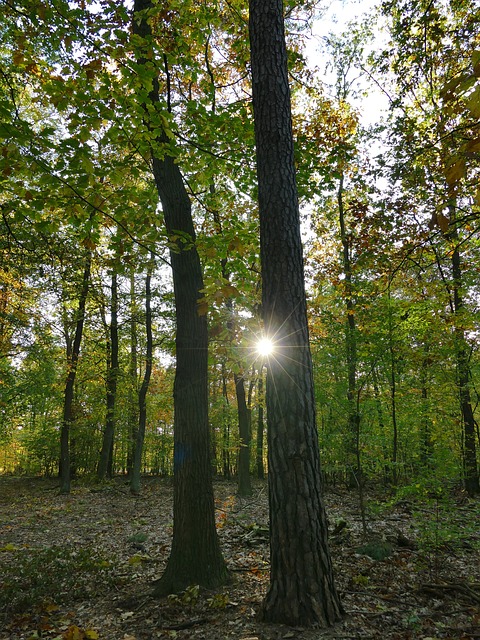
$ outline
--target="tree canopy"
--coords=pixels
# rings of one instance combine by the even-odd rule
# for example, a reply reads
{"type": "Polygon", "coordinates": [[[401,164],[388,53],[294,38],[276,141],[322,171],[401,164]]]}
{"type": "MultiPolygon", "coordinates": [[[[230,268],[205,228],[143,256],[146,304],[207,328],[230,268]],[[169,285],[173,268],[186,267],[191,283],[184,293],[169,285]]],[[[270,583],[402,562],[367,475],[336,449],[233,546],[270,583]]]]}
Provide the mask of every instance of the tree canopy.
{"type": "Polygon", "coordinates": [[[480,163],[480,11],[474,0],[384,0],[364,19],[345,25],[344,33],[319,32],[326,6],[315,1],[277,3],[285,24],[286,62],[284,82],[274,97],[275,72],[264,56],[250,60],[249,27],[253,9],[245,0],[122,3],[109,0],[0,0],[0,474],[61,475],[61,490],[68,492],[72,479],[129,475],[133,493],[139,493],[141,475],[171,475],[185,468],[185,480],[176,486],[176,506],[187,494],[205,517],[218,570],[214,585],[228,577],[216,542],[211,476],[239,477],[239,493],[250,494],[249,475],[282,472],[273,468],[272,441],[288,413],[299,430],[284,433],[294,458],[307,441],[323,463],[312,462],[316,487],[340,483],[359,491],[364,514],[364,487],[375,481],[398,493],[411,486],[429,491],[441,485],[460,486],[470,498],[479,494],[480,163]],[[276,118],[286,94],[291,93],[291,146],[286,144],[276,118]],[[255,113],[255,72],[261,73],[272,98],[263,114],[255,113]],[[271,127],[256,174],[255,117],[271,127]],[[255,345],[265,334],[286,349],[282,355],[260,356],[255,345]],[[293,204],[300,227],[284,221],[291,170],[296,174],[293,204]],[[302,375],[308,377],[309,401],[292,409],[302,375]],[[288,156],[290,169],[278,181],[267,171],[288,156]],[[275,403],[271,392],[287,371],[292,388],[278,386],[275,403]],[[304,420],[309,438],[297,437],[304,420]]]}

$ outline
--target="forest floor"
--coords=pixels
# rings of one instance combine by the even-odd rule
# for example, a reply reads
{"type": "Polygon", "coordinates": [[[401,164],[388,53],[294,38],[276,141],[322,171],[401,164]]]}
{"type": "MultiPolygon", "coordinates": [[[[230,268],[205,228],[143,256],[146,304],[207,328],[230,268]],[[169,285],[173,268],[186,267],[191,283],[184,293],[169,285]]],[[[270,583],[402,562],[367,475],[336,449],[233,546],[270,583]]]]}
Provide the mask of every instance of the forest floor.
{"type": "Polygon", "coordinates": [[[162,639],[231,640],[398,639],[480,639],[480,500],[470,500],[460,491],[420,499],[416,495],[388,502],[388,497],[367,492],[367,537],[364,536],[357,495],[335,487],[328,490],[325,497],[330,527],[330,542],[338,589],[347,615],[343,621],[328,629],[305,629],[259,623],[255,617],[268,585],[268,504],[266,483],[255,483],[252,497],[237,498],[235,484],[221,481],[215,484],[218,530],[225,558],[232,573],[232,583],[211,593],[192,587],[178,596],[155,600],[150,594],[152,582],[160,576],[167,560],[172,532],[172,482],[158,479],[144,479],[141,497],[132,497],[122,478],[101,487],[75,484],[70,496],[59,496],[55,481],[0,477],[0,640],[151,640],[162,639]]]}

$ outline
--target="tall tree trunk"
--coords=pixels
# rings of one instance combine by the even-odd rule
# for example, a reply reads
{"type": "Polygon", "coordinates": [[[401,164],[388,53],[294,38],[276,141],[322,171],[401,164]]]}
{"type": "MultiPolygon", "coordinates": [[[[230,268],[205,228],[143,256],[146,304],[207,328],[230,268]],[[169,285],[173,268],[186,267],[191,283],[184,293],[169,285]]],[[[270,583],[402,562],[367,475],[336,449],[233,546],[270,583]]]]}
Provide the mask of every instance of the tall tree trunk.
{"type": "Polygon", "coordinates": [[[376,366],[373,366],[372,371],[372,375],[374,395],[377,414],[379,431],[382,437],[382,445],[384,468],[384,482],[388,485],[390,481],[390,476],[388,460],[389,462],[389,452],[384,418],[382,404],[379,387],[377,370],[376,366]]]}
{"type": "Polygon", "coordinates": [[[145,370],[142,382],[138,394],[138,423],[130,484],[130,490],[132,494],[137,495],[140,493],[141,485],[141,466],[145,433],[146,427],[147,409],[146,398],[151,376],[153,356],[152,318],[151,307],[151,283],[153,268],[153,256],[148,267],[145,285],[145,309],[146,343],[145,370]]]}
{"type": "Polygon", "coordinates": [[[388,291],[388,344],[390,360],[390,388],[391,410],[391,415],[393,432],[393,436],[391,456],[391,464],[392,470],[391,474],[393,485],[396,486],[398,482],[398,434],[397,411],[397,401],[396,392],[397,388],[396,377],[396,359],[393,332],[393,315],[391,303],[391,291],[389,284],[388,291]]]}
{"type": "Polygon", "coordinates": [[[230,402],[228,397],[227,376],[225,362],[222,360],[222,395],[223,399],[222,408],[222,474],[225,479],[230,479],[231,475],[230,452],[230,402]]]}
{"type": "Polygon", "coordinates": [[[461,257],[459,249],[458,232],[456,226],[456,205],[452,203],[449,207],[451,222],[450,236],[454,245],[451,257],[453,285],[454,336],[456,353],[458,386],[463,427],[463,451],[464,479],[465,489],[471,497],[480,493],[480,483],[477,462],[475,435],[475,428],[476,424],[473,411],[470,392],[471,376],[469,364],[468,347],[463,326],[464,302],[462,292],[463,283],[461,257]]]}
{"type": "Polygon", "coordinates": [[[361,475],[359,441],[360,435],[360,414],[358,410],[356,390],[357,382],[357,355],[355,309],[353,291],[350,241],[346,228],[344,205],[343,199],[344,189],[344,175],[342,170],[337,191],[337,198],[342,249],[342,263],[344,274],[345,307],[347,319],[345,329],[346,358],[348,383],[347,388],[348,413],[347,424],[346,450],[348,464],[347,473],[348,486],[352,488],[361,486],[361,475]]]}
{"type": "Polygon", "coordinates": [[[88,253],[86,257],[78,306],[74,339],[69,357],[67,354],[68,365],[64,396],[63,416],[60,434],[60,493],[69,495],[71,486],[70,430],[73,419],[73,409],[74,389],[78,360],[79,356],[84,324],[86,303],[89,287],[91,264],[91,253],[88,253]]]}
{"type": "Polygon", "coordinates": [[[321,478],[312,371],[306,311],[302,248],[294,162],[291,112],[282,0],[250,0],[250,39],[258,182],[262,271],[262,307],[266,334],[274,340],[274,353],[268,358],[266,395],[268,430],[269,496],[271,571],[269,589],[262,606],[261,617],[266,621],[296,625],[330,625],[341,618],[342,607],[334,585],[333,573],[327,539],[328,527],[321,492],[321,478]]]}
{"type": "Polygon", "coordinates": [[[135,297],[135,274],[133,268],[130,275],[130,349],[129,372],[129,399],[128,422],[127,464],[127,475],[131,478],[132,474],[138,425],[138,375],[137,370],[138,362],[137,349],[138,345],[137,328],[137,307],[135,297]]]}
{"type": "Polygon", "coordinates": [[[238,494],[241,496],[248,496],[252,494],[250,474],[250,442],[251,438],[250,419],[246,398],[244,379],[243,375],[235,373],[234,378],[236,391],[238,412],[239,436],[238,471],[238,494]]]}
{"type": "MultiPolygon", "coordinates": [[[[210,436],[208,420],[208,336],[206,315],[199,313],[198,301],[204,286],[200,261],[195,244],[195,235],[190,202],[179,167],[174,158],[167,153],[159,158],[152,149],[153,170],[156,186],[162,205],[167,234],[175,246],[170,250],[176,310],[176,370],[174,386],[174,526],[171,553],[164,573],[155,589],[158,595],[181,590],[192,584],[212,587],[225,583],[228,573],[220,549],[215,523],[214,499],[210,460],[210,436]],[[179,233],[186,242],[179,240],[179,233]]],[[[152,32],[147,15],[152,6],[151,0],[135,0],[133,15],[133,33],[141,42],[138,64],[147,70],[152,66],[152,32]]],[[[158,123],[149,124],[149,111],[160,109],[158,80],[154,74],[148,105],[144,104],[146,124],[152,129],[158,129],[158,123]]],[[[156,141],[159,146],[170,143],[164,133],[156,141]]]]}
{"type": "Polygon", "coordinates": [[[258,385],[258,397],[259,399],[257,408],[258,412],[257,417],[257,427],[256,450],[256,460],[257,478],[263,480],[265,476],[264,467],[264,459],[263,461],[264,453],[263,451],[264,447],[264,414],[263,381],[263,364],[259,370],[258,385]]]}
{"type": "Polygon", "coordinates": [[[423,355],[420,372],[420,383],[422,399],[422,417],[420,441],[420,459],[424,468],[428,469],[432,467],[433,444],[431,436],[431,429],[430,406],[428,382],[429,380],[428,372],[430,365],[430,350],[429,345],[426,341],[423,346],[423,355]]]}
{"type": "Polygon", "coordinates": [[[111,471],[113,462],[112,458],[115,424],[115,410],[117,382],[119,368],[118,351],[119,347],[118,338],[118,297],[117,274],[113,270],[111,278],[111,293],[109,338],[107,340],[107,365],[106,388],[106,420],[100,457],[97,472],[97,476],[99,480],[103,480],[110,469],[111,471]]]}

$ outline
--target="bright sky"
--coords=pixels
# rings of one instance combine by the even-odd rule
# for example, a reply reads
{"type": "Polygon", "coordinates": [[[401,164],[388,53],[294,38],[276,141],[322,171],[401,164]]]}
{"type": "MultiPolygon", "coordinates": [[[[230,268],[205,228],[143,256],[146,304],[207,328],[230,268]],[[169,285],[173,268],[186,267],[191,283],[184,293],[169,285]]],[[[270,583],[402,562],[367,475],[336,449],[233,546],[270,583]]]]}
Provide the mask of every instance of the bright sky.
{"type": "MultiPolygon", "coordinates": [[[[370,12],[379,4],[380,0],[332,0],[329,7],[323,17],[315,22],[313,26],[313,35],[307,49],[307,53],[313,65],[324,69],[327,61],[321,50],[322,39],[330,34],[340,35],[345,31],[349,22],[362,20],[365,15],[370,12]]],[[[360,107],[362,123],[365,127],[379,121],[380,110],[385,110],[388,106],[386,97],[379,88],[369,82],[369,96],[362,98],[360,107]]],[[[329,72],[325,76],[325,82],[333,85],[335,80],[334,75],[329,72]]],[[[378,36],[379,43],[382,39],[382,35],[379,31],[378,36]]]]}

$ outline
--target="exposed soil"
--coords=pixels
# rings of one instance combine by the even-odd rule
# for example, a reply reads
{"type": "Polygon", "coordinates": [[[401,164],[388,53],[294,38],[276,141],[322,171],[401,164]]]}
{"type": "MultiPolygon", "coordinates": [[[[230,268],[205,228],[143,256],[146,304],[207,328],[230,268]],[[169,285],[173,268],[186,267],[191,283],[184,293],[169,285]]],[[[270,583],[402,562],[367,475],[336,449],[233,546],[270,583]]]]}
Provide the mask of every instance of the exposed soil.
{"type": "Polygon", "coordinates": [[[163,638],[210,640],[257,640],[337,638],[346,639],[362,638],[389,639],[422,638],[467,639],[480,638],[480,505],[459,492],[449,498],[448,509],[434,497],[422,502],[405,500],[387,508],[373,508],[379,501],[369,494],[367,519],[368,533],[364,538],[356,493],[333,489],[327,491],[326,503],[330,526],[330,540],[338,587],[347,615],[344,621],[329,629],[309,629],[261,624],[255,616],[268,584],[268,512],[266,483],[256,483],[252,498],[238,498],[234,483],[218,482],[215,486],[218,528],[223,552],[232,574],[232,583],[212,593],[191,588],[185,594],[164,599],[151,598],[152,582],[159,577],[168,557],[172,528],[172,485],[168,480],[145,479],[141,497],[131,497],[126,484],[121,479],[102,487],[75,485],[69,497],[58,495],[54,481],[0,477],[0,594],[14,593],[8,601],[1,597],[0,638],[14,640],[41,638],[61,640],[144,640],[163,638]],[[51,565],[37,566],[24,561],[52,548],[66,566],[75,567],[70,576],[51,576],[51,565]],[[42,605],[35,601],[33,589],[41,591],[50,580],[53,592],[44,596],[42,605]],[[16,583],[27,603],[20,606],[13,590],[16,583]],[[82,584],[82,569],[90,573],[82,584]],[[36,570],[36,582],[27,572],[36,570]]]}

